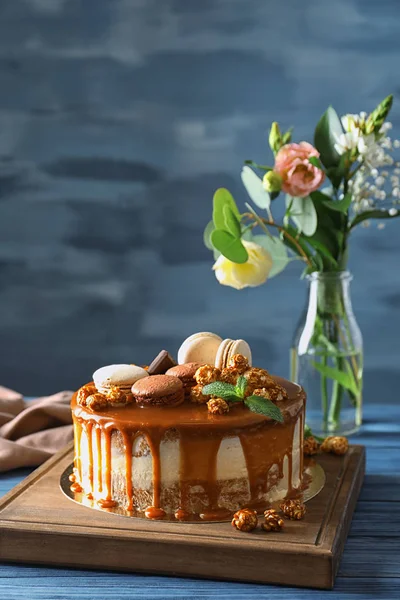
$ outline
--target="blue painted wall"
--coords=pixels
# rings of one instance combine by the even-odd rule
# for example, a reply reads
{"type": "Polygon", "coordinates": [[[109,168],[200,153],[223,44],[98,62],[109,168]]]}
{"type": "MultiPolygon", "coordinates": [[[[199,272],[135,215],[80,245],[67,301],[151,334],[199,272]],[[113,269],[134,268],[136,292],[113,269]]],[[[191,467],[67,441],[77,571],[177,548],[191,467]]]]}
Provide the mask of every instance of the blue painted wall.
{"type": "MultiPolygon", "coordinates": [[[[244,336],[253,346],[256,363],[265,364],[272,371],[287,375],[290,339],[305,298],[305,286],[295,265],[263,288],[240,292],[219,286],[211,270],[211,256],[202,244],[202,230],[209,217],[213,189],[225,185],[245,202],[239,175],[243,158],[268,159],[266,132],[270,121],[277,120],[284,126],[297,124],[297,139],[311,139],[313,124],[330,102],[342,113],[370,109],[391,90],[399,96],[400,29],[398,0],[245,0],[0,0],[0,382],[34,395],[77,386],[88,379],[94,368],[113,361],[148,362],[163,346],[175,352],[184,337],[196,330],[215,330],[225,336],[244,336]]],[[[396,396],[400,339],[399,315],[400,297],[400,222],[394,221],[382,231],[373,228],[355,233],[351,265],[356,274],[352,299],[366,342],[367,400],[396,396]]],[[[400,138],[400,102],[398,97],[391,117],[400,138]]]]}

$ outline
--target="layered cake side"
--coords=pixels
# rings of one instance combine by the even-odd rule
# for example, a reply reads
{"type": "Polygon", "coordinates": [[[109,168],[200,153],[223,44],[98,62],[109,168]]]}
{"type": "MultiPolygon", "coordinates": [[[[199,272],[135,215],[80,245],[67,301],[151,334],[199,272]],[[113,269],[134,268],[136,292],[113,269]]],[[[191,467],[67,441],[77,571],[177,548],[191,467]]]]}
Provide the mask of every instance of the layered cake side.
{"type": "Polygon", "coordinates": [[[226,364],[195,365],[196,360],[166,369],[166,373],[148,374],[155,371],[151,368],[144,373],[131,365],[118,366],[126,378],[133,377],[131,391],[117,386],[115,376],[108,389],[104,382],[86,385],[73,396],[72,404],[75,438],[75,461],[73,489],[81,491],[104,507],[120,506],[135,516],[173,520],[221,520],[230,518],[235,511],[244,506],[261,511],[273,502],[294,496],[301,487],[303,467],[303,442],[305,395],[300,387],[281,378],[272,377],[264,370],[250,367],[248,355],[225,356],[226,364]],[[218,390],[225,396],[225,400],[212,392],[218,390]]]}

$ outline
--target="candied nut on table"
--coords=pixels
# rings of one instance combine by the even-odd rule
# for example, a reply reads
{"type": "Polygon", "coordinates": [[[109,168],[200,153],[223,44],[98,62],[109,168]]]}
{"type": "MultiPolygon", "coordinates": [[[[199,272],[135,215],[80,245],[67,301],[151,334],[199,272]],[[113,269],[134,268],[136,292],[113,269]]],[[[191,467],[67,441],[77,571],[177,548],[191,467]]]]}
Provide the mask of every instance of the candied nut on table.
{"type": "Polygon", "coordinates": [[[268,531],[281,531],[284,526],[284,521],[277,511],[274,509],[269,509],[264,512],[265,522],[261,526],[263,530],[268,531]]]}
{"type": "Polygon", "coordinates": [[[258,522],[257,513],[256,511],[248,508],[243,508],[235,513],[232,520],[232,526],[241,531],[246,532],[250,532],[254,530],[257,526],[258,522]]]}
{"type": "Polygon", "coordinates": [[[286,500],[281,503],[280,507],[283,513],[288,519],[293,520],[300,520],[304,518],[306,511],[306,505],[299,500],[286,500]]]}
{"type": "Polygon", "coordinates": [[[90,409],[95,410],[104,410],[108,405],[109,404],[106,397],[102,394],[98,393],[94,393],[87,398],[86,403],[86,404],[90,409]]]}
{"type": "Polygon", "coordinates": [[[320,447],[323,452],[336,454],[337,455],[343,455],[347,452],[349,445],[347,438],[342,436],[328,436],[322,443],[320,447]]]}
{"type": "Polygon", "coordinates": [[[235,354],[229,359],[228,364],[228,368],[234,368],[238,370],[239,374],[243,374],[245,371],[249,369],[249,364],[248,359],[244,356],[240,354],[235,354]]]}
{"type": "Polygon", "coordinates": [[[319,451],[320,445],[318,441],[312,436],[308,436],[308,437],[304,439],[304,447],[303,451],[305,456],[311,456],[317,454],[319,451]]]}
{"type": "Polygon", "coordinates": [[[278,384],[276,384],[272,387],[266,388],[258,388],[254,389],[253,394],[259,396],[263,397],[272,401],[278,401],[276,402],[282,401],[288,398],[287,390],[278,384]]]}
{"type": "Polygon", "coordinates": [[[84,385],[78,390],[77,395],[77,403],[82,406],[86,406],[87,404],[87,398],[91,395],[95,393],[97,391],[94,385],[84,385]]]}
{"type": "Polygon", "coordinates": [[[197,369],[195,375],[195,379],[198,385],[204,386],[208,384],[213,383],[219,380],[221,375],[221,370],[211,365],[203,365],[197,369]]]}
{"type": "Polygon", "coordinates": [[[221,398],[212,398],[207,402],[208,412],[212,414],[218,414],[220,415],[225,414],[229,412],[229,406],[227,402],[221,398]]]}
{"type": "Polygon", "coordinates": [[[274,380],[266,370],[253,367],[245,371],[243,375],[247,380],[247,386],[245,392],[245,396],[252,395],[255,389],[274,387],[277,385],[274,380]]]}
{"type": "Polygon", "coordinates": [[[203,386],[199,385],[193,386],[195,387],[190,388],[189,397],[191,402],[197,404],[204,404],[210,399],[210,395],[203,395],[202,392],[203,386]]]}
{"type": "Polygon", "coordinates": [[[226,367],[228,368],[224,368],[221,372],[221,376],[220,378],[222,382],[227,383],[234,385],[236,385],[238,379],[240,375],[240,374],[239,370],[233,367],[226,367]]]}

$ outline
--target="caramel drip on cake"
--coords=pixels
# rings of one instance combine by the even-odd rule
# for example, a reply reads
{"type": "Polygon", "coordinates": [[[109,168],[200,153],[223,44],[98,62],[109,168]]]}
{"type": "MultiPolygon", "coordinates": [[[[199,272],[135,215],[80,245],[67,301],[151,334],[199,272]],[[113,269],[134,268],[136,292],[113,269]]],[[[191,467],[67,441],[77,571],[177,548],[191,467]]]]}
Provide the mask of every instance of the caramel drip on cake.
{"type": "Polygon", "coordinates": [[[201,520],[224,520],[241,505],[264,510],[268,494],[280,485],[278,492],[287,497],[300,487],[303,464],[302,450],[305,394],[300,387],[278,378],[278,382],[287,388],[289,399],[279,402],[284,420],[282,424],[252,412],[241,404],[232,405],[228,414],[214,416],[209,414],[205,406],[186,402],[174,408],[151,406],[145,408],[132,404],[122,407],[112,406],[100,412],[96,412],[77,404],[75,395],[72,401],[75,438],[75,460],[76,492],[81,485],[86,495],[91,494],[102,508],[112,508],[118,504],[136,515],[154,519],[201,520]],[[83,436],[87,437],[87,448],[81,444],[83,436]],[[96,461],[97,475],[94,479],[94,457],[96,461]],[[235,461],[231,461],[230,451],[235,453],[235,461]],[[143,439],[137,444],[133,445],[138,438],[143,439]]]}
{"type": "Polygon", "coordinates": [[[127,510],[132,511],[133,507],[133,496],[132,473],[132,462],[133,442],[133,438],[126,431],[122,431],[123,440],[124,444],[125,453],[126,475],[125,473],[126,481],[126,494],[128,502],[126,508],[127,510]]]}
{"type": "Polygon", "coordinates": [[[145,512],[145,516],[150,519],[155,519],[157,520],[165,518],[166,514],[160,505],[161,495],[161,465],[160,448],[161,440],[165,432],[163,429],[156,428],[154,431],[144,431],[145,435],[151,451],[153,470],[153,505],[148,507],[145,512]]]}
{"type": "Polygon", "coordinates": [[[103,430],[103,434],[105,442],[105,475],[106,493],[106,497],[98,499],[98,504],[103,508],[110,508],[115,507],[117,503],[112,498],[112,481],[111,458],[111,441],[112,427],[105,427],[103,430]]]}
{"type": "Polygon", "coordinates": [[[102,457],[101,446],[102,441],[101,438],[102,434],[100,426],[96,426],[95,433],[96,431],[96,440],[97,462],[97,480],[98,490],[101,494],[103,487],[102,457]]]}

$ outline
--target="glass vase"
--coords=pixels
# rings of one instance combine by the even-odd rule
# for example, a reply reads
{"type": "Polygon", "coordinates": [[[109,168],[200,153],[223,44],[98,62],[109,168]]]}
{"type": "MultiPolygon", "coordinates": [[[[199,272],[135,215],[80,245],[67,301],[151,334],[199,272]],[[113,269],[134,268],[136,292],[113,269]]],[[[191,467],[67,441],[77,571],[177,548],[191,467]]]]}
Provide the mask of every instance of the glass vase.
{"type": "Polygon", "coordinates": [[[353,312],[350,294],[350,283],[353,276],[347,271],[326,273],[316,272],[308,276],[309,286],[308,302],[295,334],[291,350],[291,379],[303,386],[307,394],[306,421],[315,435],[348,435],[357,431],[361,425],[362,419],[363,347],[362,336],[353,312]]]}

